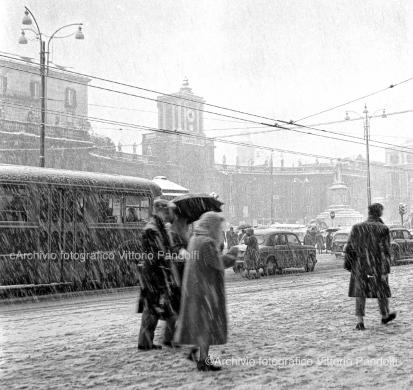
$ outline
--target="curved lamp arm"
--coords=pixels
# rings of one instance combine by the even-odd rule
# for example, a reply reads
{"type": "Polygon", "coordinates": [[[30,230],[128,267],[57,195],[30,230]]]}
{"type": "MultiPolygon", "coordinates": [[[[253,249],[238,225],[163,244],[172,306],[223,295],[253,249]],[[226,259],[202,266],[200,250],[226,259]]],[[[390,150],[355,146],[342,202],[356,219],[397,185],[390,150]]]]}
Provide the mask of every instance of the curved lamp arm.
{"type": "Polygon", "coordinates": [[[50,43],[57,33],[63,29],[68,27],[75,26],[81,26],[84,24],[82,23],[70,23],[72,24],[65,25],[59,28],[52,34],[48,40],[47,45],[47,70],[48,72],[49,64],[49,55],[50,51],[49,49],[50,43]]]}
{"type": "Polygon", "coordinates": [[[43,48],[42,47],[42,34],[40,30],[39,26],[35,17],[28,7],[26,5],[25,7],[26,11],[30,14],[33,19],[37,29],[39,38],[40,46],[40,53],[41,53],[43,48]]]}
{"type": "Polygon", "coordinates": [[[40,39],[41,41],[42,35],[42,34],[40,30],[39,26],[35,17],[28,7],[26,5],[25,7],[26,11],[30,14],[33,19],[35,23],[36,27],[37,28],[40,39]]]}

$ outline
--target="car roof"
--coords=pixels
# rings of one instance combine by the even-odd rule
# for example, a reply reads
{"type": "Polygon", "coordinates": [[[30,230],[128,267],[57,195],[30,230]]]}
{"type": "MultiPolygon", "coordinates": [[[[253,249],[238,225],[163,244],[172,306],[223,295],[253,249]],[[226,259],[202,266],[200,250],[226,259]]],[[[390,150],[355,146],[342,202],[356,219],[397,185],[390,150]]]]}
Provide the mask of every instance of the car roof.
{"type": "Polygon", "coordinates": [[[255,230],[254,233],[256,235],[261,235],[276,234],[274,233],[281,234],[296,234],[296,232],[292,231],[285,230],[281,230],[274,228],[267,228],[269,229],[265,229],[255,230]]]}

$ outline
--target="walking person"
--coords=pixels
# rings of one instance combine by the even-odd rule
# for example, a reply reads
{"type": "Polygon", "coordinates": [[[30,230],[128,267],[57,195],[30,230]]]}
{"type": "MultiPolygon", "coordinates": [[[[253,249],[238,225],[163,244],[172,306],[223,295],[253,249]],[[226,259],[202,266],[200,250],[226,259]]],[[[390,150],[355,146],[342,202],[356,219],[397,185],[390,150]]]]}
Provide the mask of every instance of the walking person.
{"type": "Polygon", "coordinates": [[[247,277],[250,277],[251,270],[256,272],[256,277],[258,278],[260,277],[259,266],[258,261],[259,263],[259,248],[257,239],[254,234],[254,230],[252,228],[248,228],[246,232],[246,237],[244,240],[244,242],[247,246],[244,257],[245,264],[247,273],[247,277]]]}
{"type": "Polygon", "coordinates": [[[382,324],[386,324],[396,318],[396,313],[389,310],[389,297],[391,297],[391,293],[388,281],[388,275],[390,272],[390,236],[388,227],[384,224],[381,218],[383,211],[383,205],[376,203],[369,206],[368,211],[368,217],[367,221],[354,225],[350,234],[345,251],[345,261],[344,266],[351,274],[349,288],[349,297],[356,297],[356,316],[358,322],[356,326],[356,330],[365,330],[364,322],[366,298],[377,298],[382,319],[382,324]]]}
{"type": "Polygon", "coordinates": [[[182,289],[181,309],[178,320],[175,340],[180,344],[185,344],[198,346],[200,354],[196,367],[201,371],[215,371],[222,368],[212,364],[208,356],[210,345],[226,344],[227,340],[227,328],[226,303],[224,281],[224,269],[233,265],[235,261],[237,249],[232,250],[225,256],[221,255],[219,249],[221,243],[223,218],[217,213],[211,211],[202,215],[195,229],[194,236],[191,237],[188,249],[190,258],[185,267],[182,289]]]}
{"type": "Polygon", "coordinates": [[[229,230],[226,234],[227,244],[227,248],[228,250],[232,248],[234,246],[238,244],[238,237],[236,233],[234,232],[234,228],[231,226],[229,230]]]}
{"type": "MultiPolygon", "coordinates": [[[[171,251],[173,255],[173,259],[170,260],[170,267],[173,278],[173,283],[170,289],[170,299],[171,307],[176,318],[178,317],[180,309],[181,297],[181,292],[185,263],[189,258],[189,253],[187,249],[189,241],[189,223],[187,218],[179,214],[176,207],[172,201],[169,205],[171,217],[171,221],[169,231],[171,246],[171,251]]],[[[172,339],[164,344],[167,346],[174,348],[180,347],[172,339]]],[[[195,360],[197,349],[192,349],[188,357],[191,360],[195,360]]],[[[171,333],[175,333],[175,326],[171,329],[171,333]]]]}
{"type": "Polygon", "coordinates": [[[316,240],[316,245],[318,253],[318,254],[322,254],[324,247],[324,240],[322,234],[319,230],[317,230],[316,235],[315,242],[316,240]]]}
{"type": "Polygon", "coordinates": [[[138,308],[138,313],[142,313],[141,324],[138,343],[138,348],[142,350],[161,349],[162,347],[153,343],[155,329],[160,319],[164,319],[166,323],[164,338],[164,344],[171,344],[175,327],[176,316],[174,314],[169,301],[170,294],[169,292],[171,275],[165,257],[170,252],[171,248],[170,240],[165,225],[169,220],[169,216],[168,201],[160,199],[154,201],[154,206],[153,215],[145,227],[142,240],[144,252],[144,259],[142,272],[140,276],[140,294],[138,308]]]}
{"type": "Polygon", "coordinates": [[[326,239],[326,253],[331,253],[332,251],[332,232],[329,231],[327,234],[326,239]]]}

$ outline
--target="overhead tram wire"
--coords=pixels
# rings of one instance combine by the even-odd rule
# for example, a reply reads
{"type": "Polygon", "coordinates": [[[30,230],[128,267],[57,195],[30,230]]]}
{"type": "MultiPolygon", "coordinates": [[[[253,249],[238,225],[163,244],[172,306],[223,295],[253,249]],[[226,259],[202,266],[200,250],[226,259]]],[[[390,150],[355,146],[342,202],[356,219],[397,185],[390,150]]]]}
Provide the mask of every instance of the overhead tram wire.
{"type": "MultiPolygon", "coordinates": [[[[264,123],[258,121],[244,118],[240,118],[235,116],[230,115],[197,108],[171,102],[165,102],[165,104],[171,105],[176,107],[189,108],[195,111],[206,113],[243,122],[251,123],[261,125],[264,123]]],[[[71,80],[70,83],[90,87],[88,88],[92,88],[123,95],[138,98],[155,102],[159,101],[155,98],[153,98],[146,96],[134,94],[129,92],[121,91],[110,88],[100,86],[81,83],[80,81],[71,80]]],[[[38,72],[20,69],[10,66],[5,65],[1,65],[3,68],[15,70],[35,75],[38,75],[38,72]]],[[[59,77],[54,76],[49,74],[47,79],[53,79],[63,81],[67,81],[66,79],[59,77]]],[[[250,116],[256,116],[258,115],[252,114],[250,116]]],[[[270,120],[274,121],[273,119],[270,120]]]]}
{"type": "MultiPolygon", "coordinates": [[[[241,146],[249,145],[249,147],[256,147],[256,146],[245,143],[234,141],[230,141],[218,138],[214,138],[173,130],[159,129],[152,127],[125,122],[114,121],[109,119],[86,116],[78,115],[69,115],[72,117],[93,122],[109,124],[137,129],[144,131],[150,131],[168,134],[183,135],[206,140],[241,146]]],[[[408,154],[413,154],[413,151],[411,152],[401,149],[386,148],[382,146],[371,144],[371,147],[396,151],[408,154]]],[[[364,146],[364,142],[360,142],[331,137],[323,135],[317,135],[325,138],[343,141],[364,146]]],[[[305,153],[297,153],[293,151],[282,150],[269,147],[266,150],[271,150],[280,151],[286,153],[305,155],[305,153]]],[[[5,102],[4,104],[11,106],[30,108],[25,105],[5,102]]],[[[65,116],[64,112],[48,109],[47,112],[65,116]]]]}
{"type": "MultiPolygon", "coordinates": [[[[47,112],[54,114],[58,114],[64,116],[68,116],[80,119],[87,120],[94,122],[116,125],[116,126],[131,127],[135,129],[139,129],[142,131],[148,129],[148,127],[143,125],[139,125],[133,124],[126,122],[121,122],[115,121],[108,119],[88,116],[76,115],[69,115],[65,113],[60,111],[52,110],[48,109],[47,112]]],[[[371,144],[371,147],[388,150],[392,150],[409,154],[413,154],[413,149],[397,145],[393,145],[398,149],[371,144]],[[411,149],[411,152],[407,151],[411,149]]],[[[365,145],[365,142],[359,142],[340,138],[332,137],[325,135],[317,134],[306,132],[298,131],[299,133],[303,133],[329,139],[352,143],[354,144],[365,145]]],[[[217,137],[211,137],[197,136],[208,139],[212,141],[223,142],[228,143],[229,141],[224,140],[217,137]]],[[[17,104],[5,102],[4,104],[9,106],[29,108],[27,105],[17,104]]],[[[175,130],[165,130],[166,132],[170,132],[178,134],[175,130]]],[[[150,131],[155,131],[153,127],[149,127],[149,132],[150,131]]],[[[372,142],[382,142],[370,140],[372,142]]],[[[189,132],[184,134],[189,135],[189,132]]],[[[279,127],[282,129],[284,127],[279,127]]]]}
{"type": "Polygon", "coordinates": [[[389,86],[363,96],[346,102],[332,107],[304,117],[298,119],[292,122],[295,124],[298,122],[320,115],[327,112],[332,111],[338,108],[340,108],[358,101],[363,100],[367,98],[383,92],[393,88],[397,86],[410,81],[413,80],[413,77],[408,78],[400,82],[393,84],[389,86]]]}
{"type": "MultiPolygon", "coordinates": [[[[130,127],[137,128],[143,131],[147,129],[147,126],[131,124],[132,123],[114,121],[109,119],[88,116],[76,115],[69,115],[65,113],[60,111],[52,110],[48,109],[47,111],[48,113],[57,114],[64,116],[68,116],[73,117],[78,119],[87,120],[94,122],[117,125],[117,126],[130,127]]],[[[355,141],[332,137],[327,136],[323,135],[315,134],[317,136],[325,138],[347,142],[351,142],[349,143],[364,145],[364,143],[355,141]]],[[[8,103],[3,103],[10,106],[29,108],[28,106],[20,104],[8,103]]],[[[218,142],[222,142],[223,140],[219,138],[213,138],[201,136],[210,140],[215,140],[218,142]]],[[[385,149],[385,148],[372,144],[371,147],[381,148],[385,149]]],[[[148,130],[154,131],[152,126],[148,130]]],[[[172,132],[177,133],[176,131],[170,130],[172,132]]],[[[400,152],[404,150],[396,150],[400,152]]],[[[312,132],[307,134],[313,134],[312,132]]],[[[189,134],[188,132],[184,134],[189,134]]]]}
{"type": "MultiPolygon", "coordinates": [[[[274,124],[270,124],[248,119],[243,119],[232,116],[226,114],[222,114],[204,110],[193,108],[196,110],[203,112],[225,117],[242,120],[249,123],[259,124],[264,126],[296,132],[304,134],[344,141],[345,142],[350,142],[350,140],[347,140],[306,132],[284,126],[280,126],[277,122],[286,123],[290,123],[283,121],[277,121],[276,120],[274,124]]],[[[128,93],[123,91],[119,91],[98,86],[88,85],[91,87],[108,91],[124,95],[156,101],[156,99],[128,93]]],[[[394,147],[401,148],[409,150],[413,150],[413,148],[405,147],[397,145],[392,144],[384,143],[380,141],[373,141],[375,142],[394,147]]],[[[334,133],[334,132],[312,128],[304,125],[296,125],[303,128],[308,128],[311,130],[324,132],[329,133],[334,133]]],[[[37,75],[37,72],[32,72],[11,67],[5,66],[2,67],[14,69],[20,71],[37,75]]],[[[363,140],[363,138],[354,136],[349,136],[344,134],[336,133],[335,134],[351,138],[363,140]]],[[[47,77],[61,80],[65,80],[63,79],[50,75],[47,77]]],[[[171,103],[167,103],[175,106],[188,107],[179,104],[171,103]]],[[[75,83],[83,85],[82,83],[73,81],[75,83]]]]}
{"type": "MultiPolygon", "coordinates": [[[[208,103],[204,103],[204,105],[240,114],[268,120],[282,123],[292,125],[299,121],[318,115],[323,112],[326,112],[349,104],[366,98],[385,91],[386,90],[410,81],[413,80],[413,77],[412,77],[397,83],[389,85],[389,87],[379,90],[328,109],[295,121],[290,120],[290,121],[279,120],[265,116],[255,114],[208,103]]],[[[111,83],[122,86],[158,94],[165,96],[174,97],[174,95],[151,89],[137,86],[130,84],[78,72],[67,70],[63,72],[111,83]]],[[[230,118],[243,121],[250,121],[243,118],[238,118],[205,110],[201,110],[191,107],[192,109],[230,118]]],[[[16,58],[0,54],[0,57],[3,57],[28,63],[24,59],[16,58]]],[[[197,103],[196,99],[192,99],[185,97],[180,97],[184,100],[197,103]]],[[[156,99],[136,95],[136,97],[157,101],[156,99]]],[[[178,105],[173,103],[165,102],[169,104],[188,108],[188,106],[178,105]]],[[[58,67],[49,67],[57,71],[62,72],[58,67]]],[[[31,62],[32,64],[39,65],[39,63],[31,62]]],[[[112,92],[120,93],[119,91],[113,90],[112,92]]],[[[98,86],[90,86],[95,88],[98,86]]],[[[256,121],[251,123],[257,123],[256,121]]]]}
{"type": "MultiPolygon", "coordinates": [[[[240,120],[246,122],[258,124],[269,127],[273,127],[289,131],[292,131],[304,134],[344,141],[345,142],[350,142],[350,140],[346,140],[302,131],[299,131],[293,128],[288,128],[280,125],[276,122],[291,124],[295,123],[291,121],[290,122],[270,119],[276,123],[272,124],[265,123],[243,118],[239,118],[225,114],[193,108],[192,109],[203,112],[234,119],[240,120]]],[[[114,89],[91,85],[87,85],[90,87],[124,95],[145,99],[153,101],[157,101],[157,99],[151,98],[144,96],[133,94],[127,92],[114,90],[114,89]]],[[[303,125],[296,124],[296,126],[322,132],[331,133],[355,139],[362,139],[361,137],[351,136],[331,131],[313,128],[303,125]]],[[[384,143],[380,141],[373,141],[375,142],[390,146],[411,150],[413,149],[408,147],[404,147],[399,145],[384,143]]],[[[33,72],[3,65],[3,67],[37,75],[37,72],[33,72]]],[[[187,106],[173,103],[166,103],[168,104],[181,107],[188,108],[187,106]]],[[[47,77],[61,80],[66,80],[61,78],[50,75],[47,77]]],[[[259,117],[258,115],[245,113],[248,115],[259,117]]],[[[85,85],[79,82],[73,81],[74,83],[85,85]]],[[[75,72],[71,73],[82,75],[81,73],[75,72]]],[[[409,81],[409,79],[397,84],[409,81]]],[[[70,73],[69,71],[65,71],[66,73],[70,73]]],[[[223,108],[229,110],[229,109],[223,108]]]]}
{"type": "MultiPolygon", "coordinates": [[[[280,126],[277,122],[288,124],[293,124],[293,121],[288,122],[286,121],[270,119],[275,122],[274,124],[270,124],[248,119],[239,118],[225,114],[218,113],[200,109],[192,108],[197,111],[208,113],[229,118],[240,120],[251,123],[253,123],[285,130],[290,131],[326,138],[325,136],[307,132],[299,131],[295,129],[286,127],[280,126]]],[[[101,86],[87,85],[90,87],[125,95],[140,98],[157,102],[157,99],[152,98],[144,96],[133,94],[127,92],[114,90],[110,88],[100,87],[101,86]]],[[[297,126],[304,128],[308,128],[311,130],[324,132],[329,133],[335,133],[330,131],[326,130],[317,129],[302,125],[297,124],[297,126]]],[[[3,65],[3,67],[12,69],[28,73],[37,74],[37,72],[33,72],[3,65]]],[[[344,134],[336,133],[338,135],[358,139],[363,139],[360,137],[352,136],[348,136],[344,134]]],[[[181,107],[188,108],[188,106],[172,103],[167,102],[168,104],[181,107]]],[[[400,147],[413,150],[412,148],[404,147],[397,145],[392,144],[388,144],[389,146],[400,147]]],[[[47,77],[61,80],[65,80],[63,79],[50,75],[47,77]]],[[[83,85],[82,83],[73,81],[75,83],[83,85]]],[[[82,74],[75,72],[75,74],[82,75],[82,74]]],[[[378,141],[374,142],[383,143],[378,141]]],[[[254,114],[250,115],[258,116],[254,114]]]]}

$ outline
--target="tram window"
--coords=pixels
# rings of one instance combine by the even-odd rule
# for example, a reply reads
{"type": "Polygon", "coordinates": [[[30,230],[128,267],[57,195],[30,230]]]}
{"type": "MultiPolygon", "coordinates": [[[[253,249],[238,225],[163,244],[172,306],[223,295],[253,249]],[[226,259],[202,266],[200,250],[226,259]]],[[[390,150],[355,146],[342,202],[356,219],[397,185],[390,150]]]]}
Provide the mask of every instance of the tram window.
{"type": "Polygon", "coordinates": [[[64,206],[65,218],[65,222],[73,222],[74,217],[77,223],[83,221],[84,211],[84,199],[82,194],[77,194],[72,192],[68,192],[64,194],[64,200],[65,208],[64,206]]]}
{"type": "Polygon", "coordinates": [[[60,221],[61,207],[61,193],[60,191],[56,189],[52,189],[51,194],[51,200],[50,204],[51,212],[51,219],[53,223],[57,223],[60,221]]]}
{"type": "Polygon", "coordinates": [[[26,222],[35,220],[35,208],[27,187],[23,186],[4,185],[0,187],[0,220],[5,221],[21,221],[26,222]]]}
{"type": "Polygon", "coordinates": [[[64,197],[64,216],[65,222],[73,222],[73,216],[74,204],[73,193],[69,192],[70,193],[66,193],[64,197]]]}
{"type": "Polygon", "coordinates": [[[49,194],[47,189],[46,188],[42,188],[42,190],[38,192],[40,194],[39,199],[40,197],[40,209],[39,207],[40,221],[44,222],[48,220],[48,207],[49,201],[48,196],[49,194]]]}
{"type": "Polygon", "coordinates": [[[119,195],[111,194],[100,194],[98,197],[98,201],[96,205],[98,214],[97,217],[97,222],[104,223],[121,223],[121,216],[122,218],[121,209],[121,198],[119,195]]]}
{"type": "Polygon", "coordinates": [[[125,197],[126,212],[125,223],[131,223],[140,221],[144,220],[148,220],[149,216],[149,199],[146,197],[142,197],[133,195],[129,195],[125,197]]]}
{"type": "Polygon", "coordinates": [[[83,221],[84,219],[84,199],[83,195],[80,195],[76,197],[75,204],[75,211],[76,221],[79,222],[83,221]]]}

